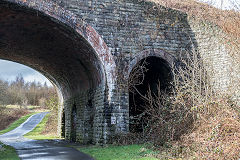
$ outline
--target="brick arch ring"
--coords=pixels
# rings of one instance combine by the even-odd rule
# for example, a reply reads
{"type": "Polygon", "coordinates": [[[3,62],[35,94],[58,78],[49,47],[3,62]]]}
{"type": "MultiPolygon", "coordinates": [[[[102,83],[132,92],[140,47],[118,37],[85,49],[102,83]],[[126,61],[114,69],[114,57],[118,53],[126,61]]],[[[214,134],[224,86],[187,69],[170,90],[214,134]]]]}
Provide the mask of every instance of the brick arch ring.
{"type": "Polygon", "coordinates": [[[130,63],[128,69],[128,73],[126,78],[128,79],[132,70],[137,64],[138,63],[143,59],[145,59],[145,58],[153,56],[154,57],[158,57],[166,61],[169,66],[171,67],[174,62],[176,62],[176,58],[171,54],[163,50],[159,49],[147,49],[149,50],[145,50],[136,55],[130,63]]]}
{"type": "Polygon", "coordinates": [[[115,76],[115,71],[116,65],[110,50],[107,45],[101,37],[95,30],[94,28],[93,28],[81,19],[71,12],[64,9],[57,4],[51,1],[47,0],[6,0],[4,1],[19,5],[24,7],[29,8],[37,12],[40,12],[53,19],[53,21],[58,21],[71,28],[75,31],[87,41],[94,50],[97,57],[100,61],[102,64],[104,72],[105,70],[105,75],[102,75],[103,81],[103,82],[107,82],[108,84],[112,84],[114,80],[115,76]]]}

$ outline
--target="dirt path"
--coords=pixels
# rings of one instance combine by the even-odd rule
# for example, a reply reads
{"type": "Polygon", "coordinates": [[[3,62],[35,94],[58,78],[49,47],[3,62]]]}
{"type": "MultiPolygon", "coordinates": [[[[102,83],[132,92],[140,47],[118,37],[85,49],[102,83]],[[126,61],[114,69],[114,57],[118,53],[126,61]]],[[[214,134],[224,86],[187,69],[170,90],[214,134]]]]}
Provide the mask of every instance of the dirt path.
{"type": "Polygon", "coordinates": [[[48,112],[42,112],[44,113],[39,113],[32,116],[20,126],[13,130],[0,136],[0,141],[15,148],[20,158],[24,160],[93,160],[92,158],[85,154],[78,151],[78,150],[71,148],[62,146],[61,144],[57,143],[52,143],[55,141],[48,142],[50,141],[43,141],[31,140],[23,137],[23,135],[29,132],[35,128],[38,123],[42,120],[47,113],[48,112]]]}

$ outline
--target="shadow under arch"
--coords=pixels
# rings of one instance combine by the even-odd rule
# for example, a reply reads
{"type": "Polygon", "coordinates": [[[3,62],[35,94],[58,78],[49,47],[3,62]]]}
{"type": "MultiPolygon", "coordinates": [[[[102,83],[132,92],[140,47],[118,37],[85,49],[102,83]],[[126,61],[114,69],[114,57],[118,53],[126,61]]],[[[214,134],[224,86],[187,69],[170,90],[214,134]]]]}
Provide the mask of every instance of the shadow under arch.
{"type": "MultiPolygon", "coordinates": [[[[62,101],[68,100],[82,92],[88,92],[100,86],[104,88],[106,84],[111,84],[114,78],[114,73],[115,63],[109,49],[103,40],[93,28],[80,20],[73,14],[56,5],[54,2],[42,0],[29,1],[17,0],[0,1],[0,58],[20,63],[30,67],[40,72],[57,86],[59,94],[62,95],[62,101]]],[[[70,116],[66,113],[71,111],[65,110],[65,115],[70,116]]],[[[67,122],[69,118],[65,117],[67,122]]]]}
{"type": "Polygon", "coordinates": [[[135,58],[130,64],[131,64],[129,72],[129,77],[135,71],[135,67],[142,66],[147,67],[144,73],[144,77],[142,83],[137,85],[133,84],[128,85],[135,85],[133,91],[129,89],[129,131],[131,132],[138,133],[143,132],[147,124],[146,119],[145,108],[146,100],[142,97],[147,95],[149,91],[154,95],[158,95],[158,85],[160,85],[160,89],[165,92],[169,92],[171,88],[171,81],[173,80],[172,69],[172,65],[175,61],[175,58],[167,53],[161,50],[146,50],[139,54],[135,58]]]}

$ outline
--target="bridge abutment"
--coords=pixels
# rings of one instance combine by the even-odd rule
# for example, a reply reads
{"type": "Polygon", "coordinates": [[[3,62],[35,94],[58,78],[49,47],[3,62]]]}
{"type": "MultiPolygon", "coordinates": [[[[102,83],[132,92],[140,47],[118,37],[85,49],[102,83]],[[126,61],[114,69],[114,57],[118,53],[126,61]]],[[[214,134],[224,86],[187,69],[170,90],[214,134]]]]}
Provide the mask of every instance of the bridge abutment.
{"type": "MultiPolygon", "coordinates": [[[[209,70],[214,69],[211,79],[217,91],[227,90],[239,83],[240,70],[237,61],[232,58],[230,53],[224,43],[219,41],[223,35],[217,34],[220,28],[208,23],[201,25],[203,22],[192,19],[185,13],[160,6],[156,6],[154,3],[125,0],[116,1],[102,0],[51,0],[5,0],[0,2],[0,58],[15,61],[29,66],[41,72],[55,84],[62,96],[63,105],[59,112],[59,125],[63,124],[64,137],[68,140],[75,140],[84,144],[89,143],[100,144],[109,142],[112,136],[129,132],[129,100],[128,77],[135,65],[145,58],[153,56],[163,59],[171,65],[182,53],[195,50],[199,51],[209,70]],[[66,123],[61,123],[63,118],[66,123]]],[[[239,92],[235,91],[235,97],[239,97],[239,92]]],[[[156,68],[162,69],[155,64],[156,68]]]]}

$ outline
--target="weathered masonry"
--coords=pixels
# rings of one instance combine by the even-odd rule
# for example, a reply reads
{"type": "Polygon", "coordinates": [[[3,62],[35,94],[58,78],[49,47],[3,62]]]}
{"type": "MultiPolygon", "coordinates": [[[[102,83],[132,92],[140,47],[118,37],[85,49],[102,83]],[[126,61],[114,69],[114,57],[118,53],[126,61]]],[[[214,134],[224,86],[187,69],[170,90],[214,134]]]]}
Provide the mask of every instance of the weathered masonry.
{"type": "MultiPolygon", "coordinates": [[[[135,65],[145,59],[149,62],[152,73],[147,81],[154,85],[154,79],[158,76],[163,84],[169,82],[172,63],[178,60],[180,53],[197,49],[209,69],[213,70],[212,83],[216,90],[223,92],[229,89],[234,79],[239,79],[239,68],[231,57],[221,38],[224,34],[217,26],[197,21],[178,11],[162,7],[158,9],[153,3],[135,0],[61,0],[0,0],[0,58],[22,63],[39,71],[54,83],[58,89],[61,103],[59,114],[59,130],[66,139],[86,143],[107,143],[111,135],[129,132],[129,113],[131,109],[129,104],[128,77],[135,65]]],[[[236,91],[235,99],[238,96],[236,91]]]]}

